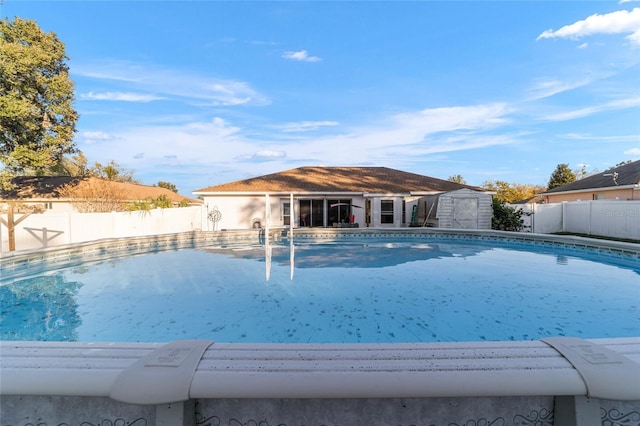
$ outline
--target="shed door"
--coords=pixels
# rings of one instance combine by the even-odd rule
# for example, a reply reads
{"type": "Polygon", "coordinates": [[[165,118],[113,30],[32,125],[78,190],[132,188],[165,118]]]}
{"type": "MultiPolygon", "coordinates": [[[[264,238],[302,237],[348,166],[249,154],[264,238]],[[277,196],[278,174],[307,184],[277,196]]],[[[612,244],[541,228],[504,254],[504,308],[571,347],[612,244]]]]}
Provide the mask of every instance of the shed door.
{"type": "Polygon", "coordinates": [[[453,198],[453,228],[466,229],[478,229],[478,198],[453,198]]]}

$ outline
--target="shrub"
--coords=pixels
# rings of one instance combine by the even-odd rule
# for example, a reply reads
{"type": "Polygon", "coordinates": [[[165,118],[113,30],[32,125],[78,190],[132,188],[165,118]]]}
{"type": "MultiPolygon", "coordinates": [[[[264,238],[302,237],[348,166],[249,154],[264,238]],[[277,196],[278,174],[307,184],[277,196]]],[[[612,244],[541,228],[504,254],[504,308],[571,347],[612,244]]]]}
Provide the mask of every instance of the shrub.
{"type": "Polygon", "coordinates": [[[524,224],[523,216],[529,216],[531,213],[505,205],[506,204],[495,198],[492,201],[493,208],[492,229],[517,232],[522,231],[524,224]]]}

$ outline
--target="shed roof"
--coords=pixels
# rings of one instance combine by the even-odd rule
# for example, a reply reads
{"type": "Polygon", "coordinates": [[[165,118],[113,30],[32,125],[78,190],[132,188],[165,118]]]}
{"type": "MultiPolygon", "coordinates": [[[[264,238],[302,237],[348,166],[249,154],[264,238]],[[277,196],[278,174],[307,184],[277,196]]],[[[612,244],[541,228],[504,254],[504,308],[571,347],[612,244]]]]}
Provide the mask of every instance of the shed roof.
{"type": "Polygon", "coordinates": [[[595,174],[568,184],[551,189],[542,194],[548,194],[596,189],[615,189],[616,187],[640,184],[640,160],[609,169],[600,173],[595,174]]]}
{"type": "Polygon", "coordinates": [[[316,193],[339,192],[378,193],[391,193],[395,194],[417,192],[442,192],[467,188],[475,190],[484,191],[484,189],[440,179],[383,167],[301,167],[280,172],[218,185],[207,187],[193,192],[199,194],[233,192],[257,193],[280,192],[316,193]]]}

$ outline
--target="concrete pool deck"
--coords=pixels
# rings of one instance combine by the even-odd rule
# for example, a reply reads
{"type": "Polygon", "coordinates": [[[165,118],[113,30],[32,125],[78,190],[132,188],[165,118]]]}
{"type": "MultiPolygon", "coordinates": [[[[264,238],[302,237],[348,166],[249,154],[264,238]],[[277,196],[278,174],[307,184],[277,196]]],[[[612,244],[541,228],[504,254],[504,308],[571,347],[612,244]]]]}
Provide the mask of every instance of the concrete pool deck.
{"type": "MultiPolygon", "coordinates": [[[[52,424],[149,425],[207,424],[219,426],[324,425],[550,425],[631,425],[640,423],[640,337],[607,339],[548,338],[541,341],[384,344],[225,344],[199,340],[164,343],[0,342],[0,420],[2,425],[52,424]]],[[[215,241],[256,238],[259,234],[255,232],[178,234],[147,238],[104,240],[85,244],[4,255],[0,258],[3,277],[23,272],[25,268],[69,264],[144,251],[199,246],[215,241]]],[[[431,229],[418,232],[457,238],[509,239],[528,242],[587,247],[634,260],[640,259],[640,245],[574,237],[504,233],[493,231],[444,231],[431,229]]],[[[350,238],[357,235],[404,235],[408,237],[417,230],[322,230],[296,230],[295,238],[350,238]]],[[[287,230],[271,230],[274,239],[287,230]]]]}

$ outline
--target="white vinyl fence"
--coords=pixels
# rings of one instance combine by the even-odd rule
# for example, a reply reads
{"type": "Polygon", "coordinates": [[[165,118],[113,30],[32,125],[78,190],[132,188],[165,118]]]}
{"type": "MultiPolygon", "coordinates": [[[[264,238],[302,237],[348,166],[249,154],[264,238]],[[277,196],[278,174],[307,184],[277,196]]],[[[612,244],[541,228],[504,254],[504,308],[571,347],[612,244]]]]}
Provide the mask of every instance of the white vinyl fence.
{"type": "MultiPolygon", "coordinates": [[[[106,238],[113,238],[130,237],[185,232],[202,229],[203,209],[200,205],[181,208],[157,209],[146,211],[100,213],[54,213],[32,214],[16,226],[15,235],[15,244],[16,250],[34,249],[95,240],[106,238]]],[[[0,252],[7,252],[9,248],[9,234],[8,229],[0,223],[0,252]]],[[[22,215],[16,213],[15,217],[16,221],[22,215]]],[[[6,222],[6,214],[1,216],[6,222]]]]}
{"type": "MultiPolygon", "coordinates": [[[[56,213],[32,214],[16,226],[16,250],[35,249],[107,238],[115,238],[165,234],[209,229],[205,207],[194,206],[182,208],[158,209],[147,211],[100,213],[56,213]]],[[[511,205],[534,214],[525,217],[525,232],[543,233],[566,232],[619,238],[640,240],[640,201],[594,200],[549,204],[511,205]]],[[[0,253],[9,251],[9,234],[7,228],[0,224],[0,253]]],[[[3,219],[7,220],[7,215],[2,215],[3,219]]],[[[22,215],[16,214],[16,220],[22,215]]]]}
{"type": "Polygon", "coordinates": [[[581,201],[547,204],[512,205],[511,206],[534,214],[525,217],[525,232],[543,233],[566,232],[608,237],[640,240],[640,201],[598,200],[592,201],[581,201]]]}

